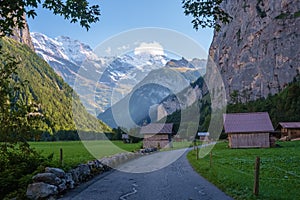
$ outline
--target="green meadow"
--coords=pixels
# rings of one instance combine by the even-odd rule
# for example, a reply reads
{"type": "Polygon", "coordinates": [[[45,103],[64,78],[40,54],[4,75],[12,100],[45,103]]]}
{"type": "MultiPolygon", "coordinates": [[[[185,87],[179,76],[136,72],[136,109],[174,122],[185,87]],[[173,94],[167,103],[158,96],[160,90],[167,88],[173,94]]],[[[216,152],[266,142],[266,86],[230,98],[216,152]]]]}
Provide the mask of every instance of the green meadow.
{"type": "Polygon", "coordinates": [[[115,154],[128,151],[131,152],[135,151],[141,148],[141,143],[124,144],[122,141],[116,141],[101,140],[97,141],[70,141],[48,142],[30,142],[30,146],[37,150],[37,151],[42,153],[42,155],[47,156],[53,154],[53,163],[52,161],[53,166],[60,167],[60,148],[63,152],[63,168],[66,169],[73,167],[81,163],[85,163],[96,158],[98,159],[115,154]]]}
{"type": "Polygon", "coordinates": [[[189,161],[195,170],[204,177],[230,196],[237,200],[252,199],[300,199],[300,192],[299,188],[300,184],[300,141],[295,141],[291,142],[278,142],[278,147],[274,148],[260,149],[231,149],[227,148],[228,142],[221,142],[216,144],[212,151],[211,165],[210,162],[210,155],[207,155],[203,158],[196,159],[196,151],[189,152],[187,156],[189,161]],[[257,156],[259,156],[261,160],[260,165],[260,179],[259,196],[253,196],[254,175],[254,164],[257,156]]]}

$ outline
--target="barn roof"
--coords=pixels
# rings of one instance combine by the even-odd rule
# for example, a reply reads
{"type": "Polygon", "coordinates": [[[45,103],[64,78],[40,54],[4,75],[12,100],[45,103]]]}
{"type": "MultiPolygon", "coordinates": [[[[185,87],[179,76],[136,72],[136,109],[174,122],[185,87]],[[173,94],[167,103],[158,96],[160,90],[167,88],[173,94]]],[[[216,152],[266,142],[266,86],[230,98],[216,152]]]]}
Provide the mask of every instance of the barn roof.
{"type": "Polygon", "coordinates": [[[252,132],[250,133],[259,132],[269,132],[274,131],[273,125],[272,124],[268,113],[266,112],[257,112],[255,113],[238,113],[224,114],[223,116],[225,133],[245,133],[252,132]]]}
{"type": "Polygon", "coordinates": [[[151,123],[153,124],[149,124],[145,126],[142,126],[140,132],[142,134],[171,134],[172,132],[173,124],[171,123],[165,123],[167,124],[161,123],[151,123]]]}
{"type": "Polygon", "coordinates": [[[281,126],[283,128],[287,128],[296,129],[300,128],[300,122],[280,122],[278,126],[281,126]]]}

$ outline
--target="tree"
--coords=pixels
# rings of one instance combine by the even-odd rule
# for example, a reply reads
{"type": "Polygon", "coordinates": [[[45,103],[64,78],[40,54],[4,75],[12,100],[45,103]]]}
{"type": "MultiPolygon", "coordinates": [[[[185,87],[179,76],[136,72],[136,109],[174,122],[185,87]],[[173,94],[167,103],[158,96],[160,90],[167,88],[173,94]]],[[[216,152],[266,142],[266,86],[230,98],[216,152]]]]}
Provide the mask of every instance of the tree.
{"type": "Polygon", "coordinates": [[[193,26],[197,31],[199,28],[211,27],[209,28],[214,28],[218,31],[221,27],[222,22],[223,23],[229,23],[229,22],[232,18],[231,16],[222,9],[221,4],[224,0],[183,0],[182,2],[184,10],[185,10],[183,14],[192,16],[194,18],[192,21],[193,26]]]}
{"type": "Polygon", "coordinates": [[[32,104],[27,102],[29,102],[26,94],[20,89],[26,87],[26,82],[22,82],[18,77],[16,72],[19,62],[16,61],[16,59],[7,53],[0,52],[0,111],[0,142],[7,142],[11,143],[22,142],[26,142],[26,140],[30,135],[31,124],[32,120],[28,114],[32,112],[34,108],[32,104]]]}
{"type": "Polygon", "coordinates": [[[235,104],[239,103],[239,95],[238,90],[234,90],[230,95],[230,99],[232,104],[235,104]]]}
{"type": "Polygon", "coordinates": [[[100,10],[98,5],[94,5],[90,6],[88,0],[65,0],[67,1],[59,0],[44,0],[43,2],[40,0],[0,0],[0,30],[1,36],[11,35],[14,27],[24,28],[24,13],[29,17],[33,18],[37,15],[35,10],[40,4],[42,7],[51,11],[56,15],[60,15],[66,19],[73,23],[79,22],[81,26],[88,30],[90,28],[90,24],[99,21],[100,10]]]}
{"type": "Polygon", "coordinates": [[[99,20],[100,11],[97,5],[92,6],[85,0],[44,0],[42,4],[40,0],[1,0],[0,3],[0,200],[6,197],[9,199],[17,197],[17,199],[25,199],[25,189],[30,182],[33,174],[42,171],[43,167],[48,165],[51,160],[51,156],[49,159],[42,156],[27,144],[27,138],[32,137],[31,133],[35,126],[40,126],[39,122],[35,118],[40,116],[32,105],[32,100],[29,100],[30,97],[26,95],[26,81],[20,80],[16,72],[21,60],[10,53],[5,51],[1,44],[4,35],[12,35],[14,28],[23,28],[25,24],[24,13],[33,18],[36,16],[35,10],[41,3],[44,8],[52,11],[56,15],[60,15],[74,23],[79,21],[80,25],[88,30],[91,24],[99,20]]]}

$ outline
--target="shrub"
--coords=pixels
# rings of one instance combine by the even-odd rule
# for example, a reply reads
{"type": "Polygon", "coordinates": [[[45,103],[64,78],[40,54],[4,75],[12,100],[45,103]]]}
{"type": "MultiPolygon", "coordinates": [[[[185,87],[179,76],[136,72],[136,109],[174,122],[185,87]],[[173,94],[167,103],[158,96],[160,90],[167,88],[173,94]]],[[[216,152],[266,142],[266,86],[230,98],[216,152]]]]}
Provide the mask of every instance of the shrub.
{"type": "Polygon", "coordinates": [[[34,150],[30,148],[27,143],[23,143],[13,144],[4,143],[0,145],[0,199],[17,197],[19,199],[24,199],[27,186],[31,181],[31,177],[35,174],[44,170],[44,168],[50,164],[53,154],[46,158],[42,156],[34,150]]]}

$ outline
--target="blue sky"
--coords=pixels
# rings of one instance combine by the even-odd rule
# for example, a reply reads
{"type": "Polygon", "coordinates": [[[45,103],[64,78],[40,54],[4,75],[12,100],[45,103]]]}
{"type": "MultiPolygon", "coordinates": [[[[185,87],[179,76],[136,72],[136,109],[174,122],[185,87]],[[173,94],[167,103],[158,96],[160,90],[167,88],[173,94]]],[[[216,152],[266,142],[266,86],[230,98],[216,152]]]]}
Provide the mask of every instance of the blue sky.
{"type": "Polygon", "coordinates": [[[207,51],[212,40],[214,30],[206,28],[207,29],[194,30],[190,22],[192,19],[184,15],[181,2],[183,0],[101,0],[94,0],[90,3],[96,3],[100,5],[101,12],[100,21],[92,25],[90,30],[88,32],[78,24],[71,24],[59,16],[55,16],[48,11],[43,9],[38,9],[37,14],[39,15],[34,19],[29,19],[28,21],[31,32],[40,32],[45,34],[50,37],[55,37],[63,35],[79,40],[95,48],[98,44],[119,33],[133,29],[147,27],[156,27],[169,29],[177,31],[186,35],[194,40],[207,51]]]}

